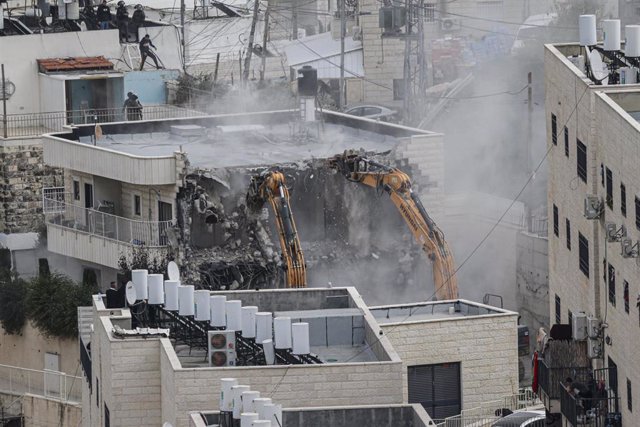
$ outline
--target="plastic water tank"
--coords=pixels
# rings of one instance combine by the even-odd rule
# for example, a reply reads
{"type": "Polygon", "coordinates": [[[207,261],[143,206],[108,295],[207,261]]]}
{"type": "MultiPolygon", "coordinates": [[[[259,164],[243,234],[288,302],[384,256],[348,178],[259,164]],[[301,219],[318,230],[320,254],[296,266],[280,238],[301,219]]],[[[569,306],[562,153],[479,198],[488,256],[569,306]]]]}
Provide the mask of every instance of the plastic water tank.
{"type": "Polygon", "coordinates": [[[241,420],[240,427],[252,427],[253,422],[257,420],[258,420],[258,414],[256,413],[242,413],[241,416],[241,420]]]}
{"type": "Polygon", "coordinates": [[[182,316],[193,316],[195,307],[194,304],[194,285],[186,285],[178,287],[179,314],[182,316]]]}
{"type": "Polygon", "coordinates": [[[272,404],[266,404],[263,406],[264,416],[262,416],[263,419],[270,420],[273,426],[283,426],[282,411],[282,405],[276,404],[270,403],[272,404]]]}
{"type": "Polygon", "coordinates": [[[630,57],[636,58],[640,57],[640,25],[626,25],[625,28],[626,41],[625,46],[625,56],[630,57]]]}
{"type": "Polygon", "coordinates": [[[210,321],[210,291],[206,290],[196,290],[195,293],[195,320],[200,321],[210,321]]]}
{"type": "Polygon", "coordinates": [[[66,19],[71,20],[79,20],[80,18],[80,10],[79,1],[75,0],[69,3],[66,3],[66,19]]]}
{"type": "Polygon", "coordinates": [[[253,402],[254,408],[254,412],[258,413],[259,417],[259,419],[263,419],[263,408],[265,404],[270,404],[272,403],[272,399],[267,397],[258,397],[260,398],[255,398],[253,402]]]}
{"type": "Polygon", "coordinates": [[[210,325],[213,327],[226,327],[226,296],[216,295],[212,295],[210,298],[210,325]]]}
{"type": "Polygon", "coordinates": [[[580,15],[579,20],[579,38],[581,46],[594,46],[597,44],[596,15],[580,15]]]}
{"type": "Polygon", "coordinates": [[[298,355],[305,355],[310,353],[309,330],[309,324],[305,322],[300,323],[293,323],[292,326],[293,346],[292,353],[298,355]]]}
{"type": "Polygon", "coordinates": [[[262,420],[258,419],[260,420],[253,420],[251,424],[251,427],[271,427],[271,422],[268,420],[262,420]]]}
{"type": "Polygon", "coordinates": [[[242,336],[245,338],[256,338],[256,315],[258,311],[258,306],[247,306],[242,308],[242,336]]]}
{"type": "Polygon", "coordinates": [[[4,4],[2,3],[0,3],[0,30],[3,30],[4,28],[4,4]]]}
{"type": "Polygon", "coordinates": [[[241,413],[247,412],[251,413],[255,412],[254,407],[253,401],[260,397],[260,392],[251,390],[252,391],[246,391],[241,393],[242,409],[241,413]]]}
{"type": "Polygon", "coordinates": [[[256,342],[261,343],[266,340],[271,340],[273,337],[273,327],[272,312],[257,312],[256,315],[256,342]]]}
{"type": "Polygon", "coordinates": [[[608,20],[604,20],[603,23],[603,45],[605,51],[619,51],[621,48],[621,33],[620,20],[616,19],[612,19],[608,20]]]}
{"type": "Polygon", "coordinates": [[[242,393],[246,391],[250,391],[250,387],[246,385],[237,385],[232,387],[233,399],[233,419],[239,419],[242,411],[242,393]]]}
{"type": "Polygon", "coordinates": [[[274,344],[272,339],[269,339],[261,341],[263,348],[265,359],[267,365],[271,365],[275,364],[275,355],[274,344]]]}
{"type": "Polygon", "coordinates": [[[274,320],[275,348],[278,349],[292,349],[292,339],[291,318],[287,317],[276,317],[274,320]]]}
{"type": "Polygon", "coordinates": [[[136,290],[137,300],[144,300],[148,299],[148,271],[145,269],[132,270],[132,281],[136,290]]]}
{"type": "Polygon", "coordinates": [[[165,309],[169,311],[179,311],[178,296],[178,289],[179,285],[178,281],[168,280],[164,282],[165,298],[165,309]]]}
{"type": "Polygon", "coordinates": [[[157,305],[164,304],[164,276],[161,274],[150,274],[147,279],[148,287],[148,303],[152,305],[157,305]]]}
{"type": "Polygon", "coordinates": [[[220,380],[221,386],[219,406],[221,412],[232,412],[233,408],[233,396],[232,387],[238,385],[237,379],[233,378],[221,378],[220,380]]]}
{"type": "Polygon", "coordinates": [[[242,331],[242,308],[241,301],[237,300],[226,301],[225,307],[226,311],[226,325],[227,329],[237,331],[242,331]]]}

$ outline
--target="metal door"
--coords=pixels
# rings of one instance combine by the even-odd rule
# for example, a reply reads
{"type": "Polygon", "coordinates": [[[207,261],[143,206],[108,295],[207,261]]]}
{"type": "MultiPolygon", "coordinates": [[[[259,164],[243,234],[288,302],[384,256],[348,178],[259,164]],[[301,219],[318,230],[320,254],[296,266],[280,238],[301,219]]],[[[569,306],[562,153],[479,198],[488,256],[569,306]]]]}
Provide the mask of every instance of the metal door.
{"type": "Polygon", "coordinates": [[[420,403],[433,419],[441,419],[461,413],[461,396],[460,363],[449,363],[445,364],[412,366],[408,366],[408,391],[409,403],[420,403]]]}

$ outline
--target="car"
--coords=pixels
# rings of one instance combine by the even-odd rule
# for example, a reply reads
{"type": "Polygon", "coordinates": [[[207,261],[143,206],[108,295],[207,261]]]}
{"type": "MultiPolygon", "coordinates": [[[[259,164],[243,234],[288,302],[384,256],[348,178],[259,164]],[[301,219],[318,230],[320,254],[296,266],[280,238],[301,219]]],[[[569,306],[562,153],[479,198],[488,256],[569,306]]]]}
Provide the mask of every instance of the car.
{"type": "Polygon", "coordinates": [[[391,121],[395,119],[397,112],[386,107],[375,105],[358,105],[347,109],[343,112],[346,114],[378,120],[387,121],[391,121]]]}
{"type": "Polygon", "coordinates": [[[492,427],[546,427],[546,416],[544,410],[528,410],[530,411],[515,412],[493,423],[492,427]]]}

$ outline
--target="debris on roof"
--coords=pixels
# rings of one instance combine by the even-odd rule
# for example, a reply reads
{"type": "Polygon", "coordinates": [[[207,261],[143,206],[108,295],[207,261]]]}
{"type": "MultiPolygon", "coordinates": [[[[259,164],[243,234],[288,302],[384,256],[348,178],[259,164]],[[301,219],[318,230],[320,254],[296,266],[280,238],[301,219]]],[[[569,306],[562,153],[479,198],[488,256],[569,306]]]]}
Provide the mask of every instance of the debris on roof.
{"type": "Polygon", "coordinates": [[[68,71],[85,71],[108,70],[114,70],[114,64],[101,55],[96,57],[77,57],[59,58],[37,59],[39,71],[44,73],[68,71]]]}

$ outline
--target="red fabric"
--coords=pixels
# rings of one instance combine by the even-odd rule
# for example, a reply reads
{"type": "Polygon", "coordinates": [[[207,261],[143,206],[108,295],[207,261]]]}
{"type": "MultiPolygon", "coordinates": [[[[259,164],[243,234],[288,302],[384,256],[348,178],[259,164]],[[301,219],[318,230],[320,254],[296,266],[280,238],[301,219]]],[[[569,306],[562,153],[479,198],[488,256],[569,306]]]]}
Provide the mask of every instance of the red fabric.
{"type": "Polygon", "coordinates": [[[538,394],[538,353],[539,352],[535,351],[533,357],[533,371],[532,388],[534,393],[538,394]]]}

